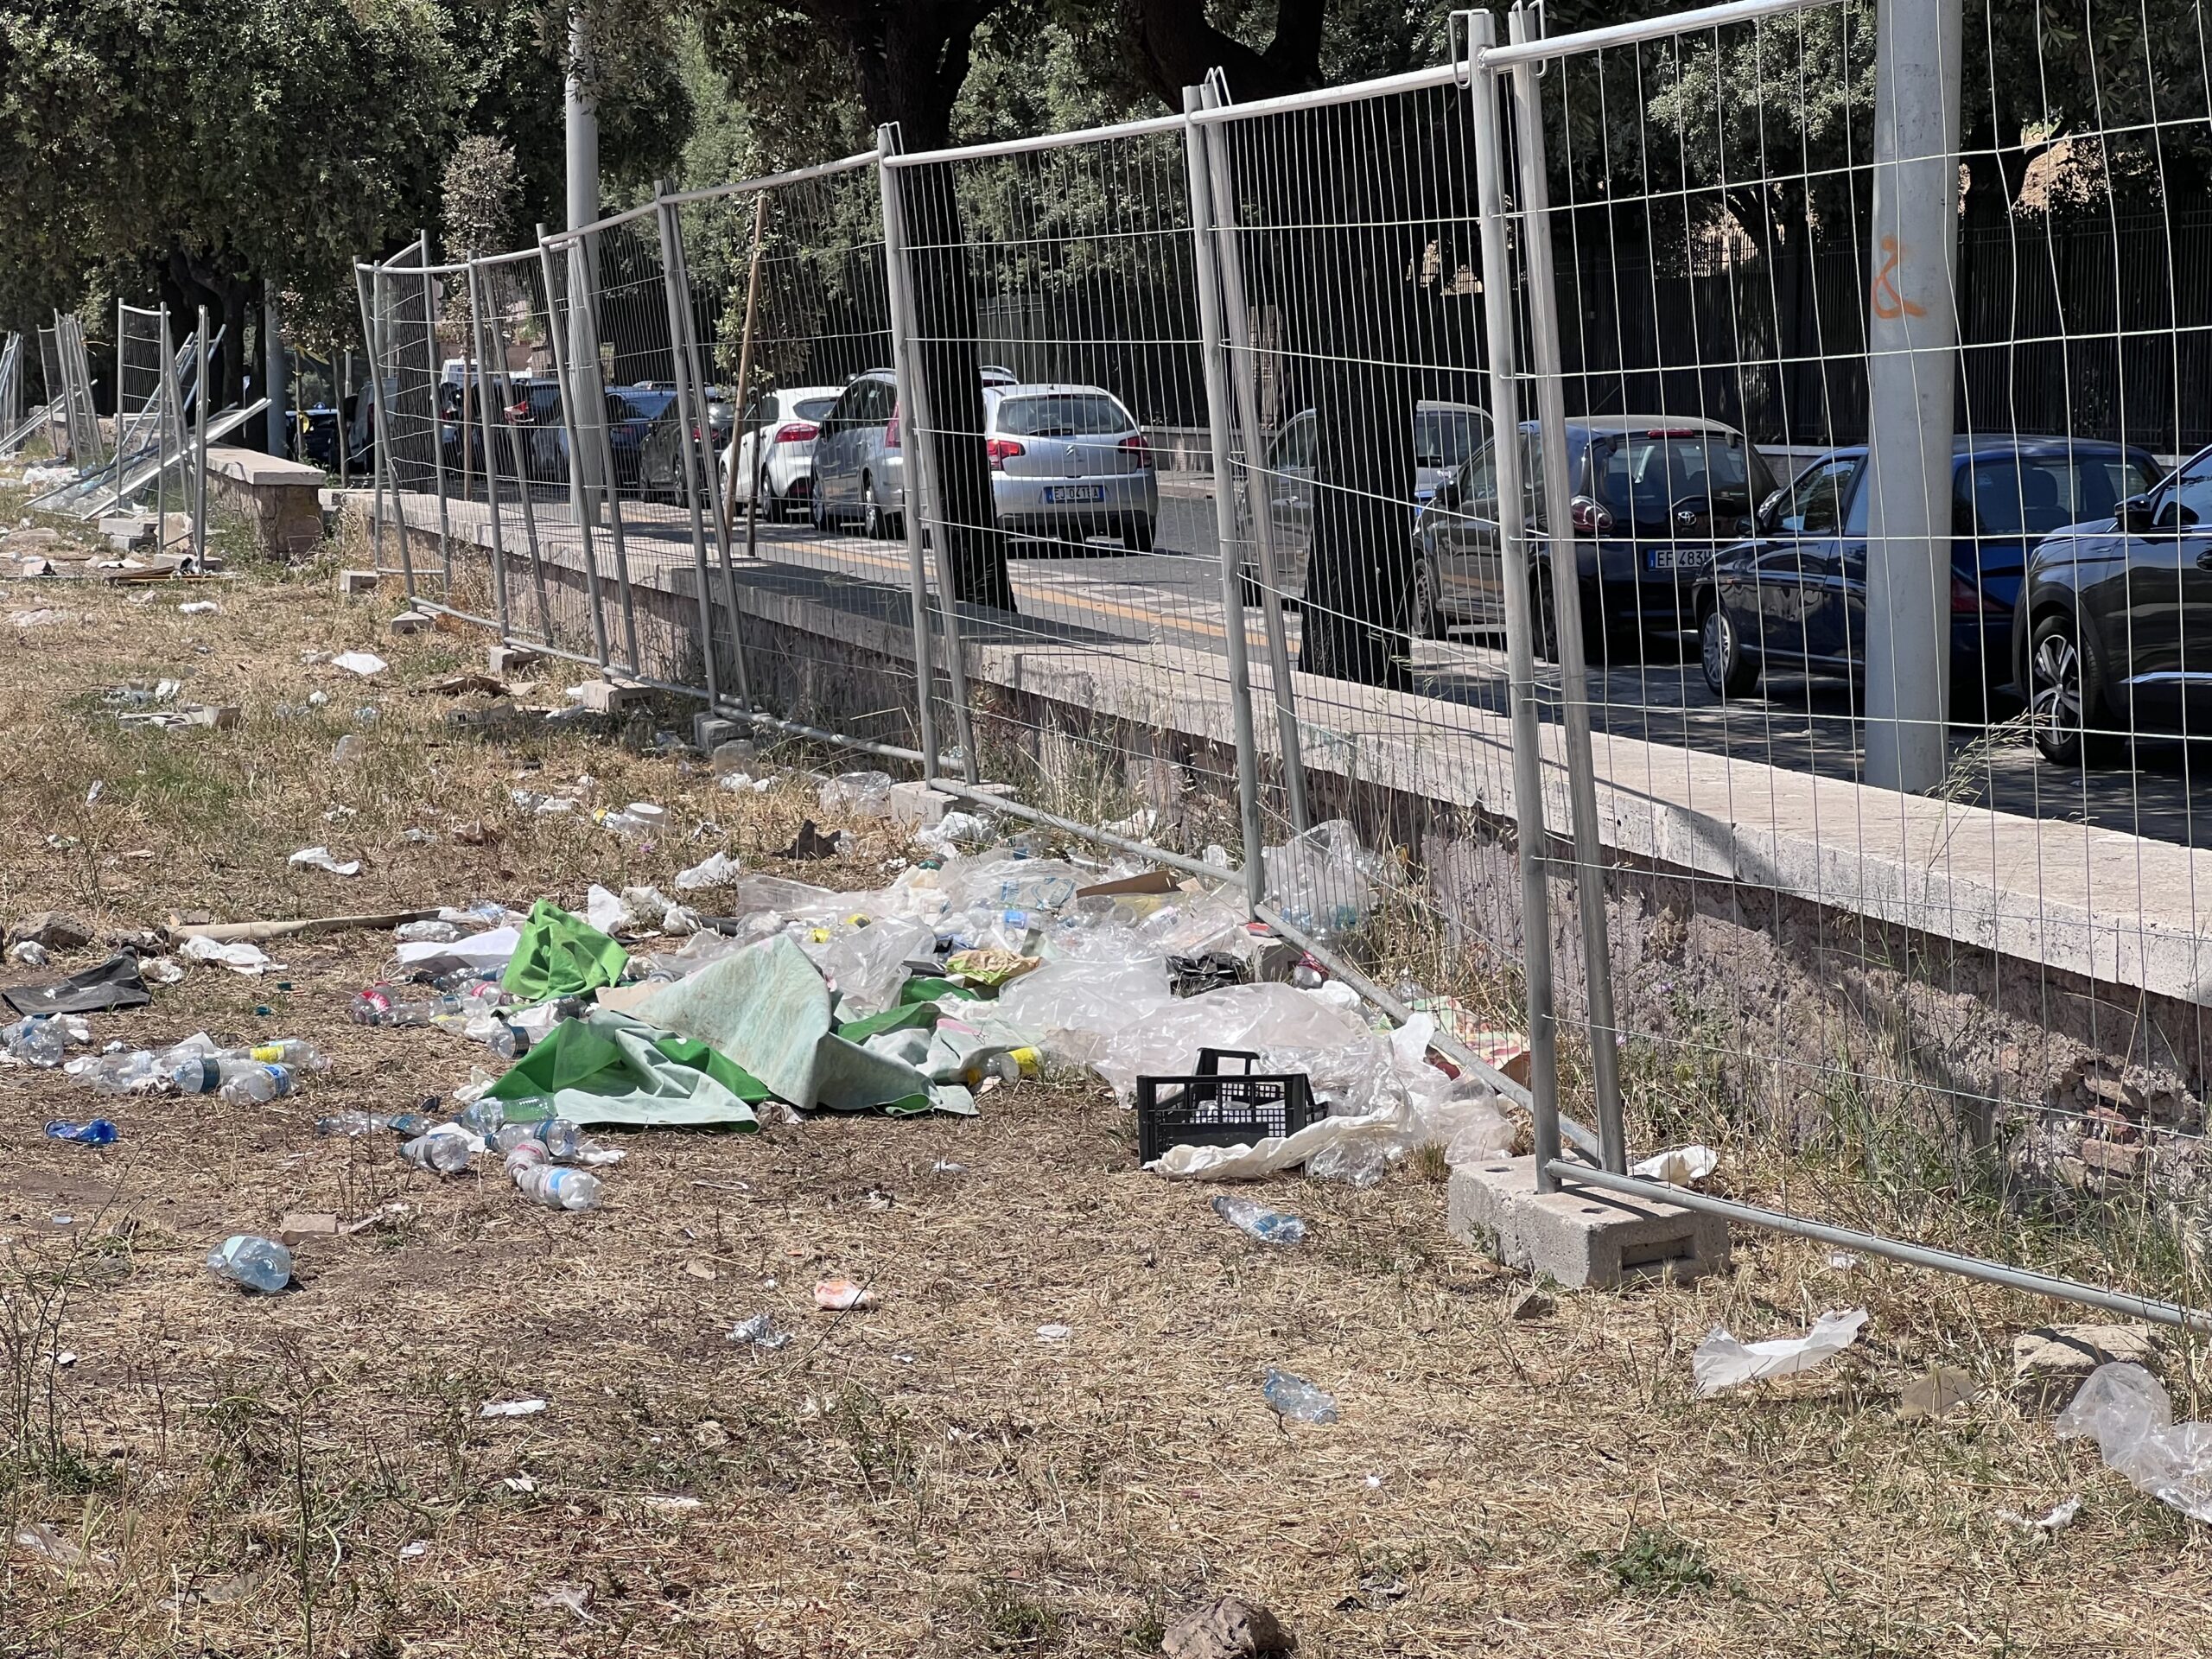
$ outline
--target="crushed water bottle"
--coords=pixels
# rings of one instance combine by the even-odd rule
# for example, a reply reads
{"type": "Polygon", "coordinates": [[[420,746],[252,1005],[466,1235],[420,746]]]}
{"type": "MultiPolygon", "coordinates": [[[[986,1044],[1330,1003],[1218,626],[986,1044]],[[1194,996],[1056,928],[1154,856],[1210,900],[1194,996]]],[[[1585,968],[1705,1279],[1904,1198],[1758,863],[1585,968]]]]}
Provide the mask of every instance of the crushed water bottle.
{"type": "MultiPolygon", "coordinates": [[[[527,1034],[521,1027],[501,1020],[493,1014],[482,1012],[457,1025],[460,1033],[469,1039],[484,1045],[500,1058],[512,1060],[531,1046],[527,1034]]],[[[454,1029],[453,1022],[442,1016],[436,1023],[454,1029]]]]}
{"type": "Polygon", "coordinates": [[[1302,1219],[1294,1215],[1268,1210],[1249,1198],[1236,1195],[1219,1195],[1211,1201],[1216,1213],[1255,1239],[1268,1243],[1295,1244],[1302,1242],[1306,1230],[1302,1219]]]}
{"type": "Polygon", "coordinates": [[[464,930],[454,922],[434,919],[424,919],[400,925],[394,929],[395,940],[400,942],[454,943],[466,937],[464,930]]]}
{"type": "Polygon", "coordinates": [[[462,1173],[469,1169],[479,1148],[477,1137],[456,1126],[441,1125],[406,1142],[401,1149],[402,1157],[414,1166],[442,1174],[462,1173]]]}
{"type": "Polygon", "coordinates": [[[45,1133],[49,1138],[96,1147],[111,1146],[119,1136],[114,1122],[103,1118],[97,1118],[81,1125],[61,1120],[48,1121],[45,1126],[45,1133]]]}
{"type": "Polygon", "coordinates": [[[516,1185],[526,1198],[546,1207],[573,1211],[586,1211],[597,1207],[602,1186],[598,1178],[587,1172],[549,1164],[527,1167],[515,1175],[516,1185]]]}
{"type": "Polygon", "coordinates": [[[331,1061],[304,1039],[290,1038],[253,1046],[246,1051],[246,1057],[258,1063],[283,1065],[295,1072],[304,1071],[321,1071],[330,1070],[331,1061]]]}
{"type": "Polygon", "coordinates": [[[67,1041],[66,1028],[49,1016],[29,1015],[0,1030],[0,1046],[20,1063],[41,1068],[53,1068],[62,1065],[67,1041]]]}
{"type": "Polygon", "coordinates": [[[266,1294],[282,1291],[292,1278],[292,1261],[289,1251],[281,1243],[253,1236],[232,1236],[210,1253],[206,1262],[210,1272],[247,1290],[266,1294]]]}
{"type": "Polygon", "coordinates": [[[457,1116],[456,1122],[474,1135],[494,1141],[505,1122],[505,1102],[486,1096],[473,1102],[457,1116]]]}
{"type": "Polygon", "coordinates": [[[1265,1375],[1263,1394],[1269,1406],[1284,1420],[1308,1423],[1331,1423],[1338,1421],[1338,1414],[1333,1396],[1296,1375],[1270,1366],[1265,1375]]]}
{"type": "Polygon", "coordinates": [[[167,1077],[168,1068],[162,1064],[163,1057],[143,1049],[108,1055],[88,1057],[70,1063],[71,1075],[99,1095],[121,1095],[156,1086],[167,1077]]]}
{"type": "Polygon", "coordinates": [[[569,1120],[556,1118],[547,1120],[536,1126],[537,1132],[536,1138],[544,1145],[550,1159],[563,1162],[574,1160],[587,1148],[588,1140],[582,1126],[569,1120]]]}
{"type": "Polygon", "coordinates": [[[422,1135],[431,1127],[430,1120],[417,1113],[407,1112],[393,1115],[372,1114],[357,1110],[348,1110],[319,1118],[315,1125],[318,1135],[326,1136],[340,1135],[355,1138],[386,1129],[410,1138],[422,1135]]]}

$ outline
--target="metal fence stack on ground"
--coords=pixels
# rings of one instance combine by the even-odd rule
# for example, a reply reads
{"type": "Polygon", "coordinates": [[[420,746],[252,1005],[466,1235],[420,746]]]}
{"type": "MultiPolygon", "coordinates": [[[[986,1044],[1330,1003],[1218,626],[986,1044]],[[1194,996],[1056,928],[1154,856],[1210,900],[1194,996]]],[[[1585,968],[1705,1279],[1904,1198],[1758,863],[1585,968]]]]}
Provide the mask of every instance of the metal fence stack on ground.
{"type": "Polygon", "coordinates": [[[887,129],[873,155],[652,201],[512,254],[433,267],[423,243],[362,270],[381,556],[419,601],[749,723],[907,763],[954,798],[1242,882],[1251,910],[1395,1018],[1436,1017],[1440,1047],[1530,1112],[1539,1185],[1651,1199],[2075,1300],[2187,1323],[2190,1308],[2113,1284],[2193,1294],[2206,1063],[2186,742],[2212,619],[2212,555],[2197,552],[2195,466],[2165,486],[2152,448],[2204,428],[2194,311],[2118,283],[2077,319],[2066,281],[2104,206],[2113,255],[2145,238],[2116,204],[2212,113],[2108,109],[2094,132],[1993,49],[1960,81],[1957,12],[1846,0],[1739,0],[1649,22],[1542,39],[1537,13],[1459,15],[1448,62],[1382,81],[1242,105],[1217,77],[1174,115],[1056,137],[908,155],[887,129]],[[1762,1205],[1635,1173],[1636,1152],[1694,1136],[1718,1145],[1762,1205]],[[2031,322],[1995,340],[1983,283],[2002,267],[2031,322]],[[1522,1025],[1526,1081],[1503,1077],[1481,1027],[1522,1025]],[[2044,363],[2084,394],[2048,434],[2017,410],[2052,407],[2044,363]],[[2135,739],[2144,768],[2097,772],[2098,751],[2135,739]],[[1956,254],[1962,162],[1974,256],[1956,254]],[[1170,470],[1147,434],[1180,434],[1170,470]]]}

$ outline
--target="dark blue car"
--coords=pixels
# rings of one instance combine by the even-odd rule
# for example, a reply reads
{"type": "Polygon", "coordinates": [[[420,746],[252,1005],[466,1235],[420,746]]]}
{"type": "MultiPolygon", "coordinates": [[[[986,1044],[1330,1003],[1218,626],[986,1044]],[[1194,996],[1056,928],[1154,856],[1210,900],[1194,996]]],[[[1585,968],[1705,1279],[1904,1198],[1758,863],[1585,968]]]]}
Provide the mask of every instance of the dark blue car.
{"type": "MultiPolygon", "coordinates": [[[[1696,605],[1703,675],[1716,695],[1746,696],[1766,670],[1859,679],[1865,670],[1867,498],[1866,448],[1861,445],[1822,454],[1760,507],[1754,536],[1722,550],[1697,588],[1696,605]]],[[[2013,673],[2012,629],[2028,550],[2050,532],[2085,519],[2110,519],[2118,503],[2152,487],[2161,471],[2149,453],[2113,443],[2044,437],[1961,435],[1955,443],[1950,599],[1954,694],[1970,705],[2013,673]]]]}

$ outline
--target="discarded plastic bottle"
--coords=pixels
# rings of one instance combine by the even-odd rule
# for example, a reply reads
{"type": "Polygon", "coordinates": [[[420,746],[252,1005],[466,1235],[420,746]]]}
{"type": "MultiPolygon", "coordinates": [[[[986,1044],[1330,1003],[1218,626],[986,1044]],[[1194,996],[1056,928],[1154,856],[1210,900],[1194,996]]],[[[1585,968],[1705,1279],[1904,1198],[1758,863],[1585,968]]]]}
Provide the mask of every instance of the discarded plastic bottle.
{"type": "Polygon", "coordinates": [[[254,1046],[246,1051],[247,1058],[260,1063],[283,1065],[296,1072],[303,1071],[321,1071],[329,1070],[331,1062],[309,1042],[303,1039],[292,1038],[254,1046]]]}
{"type": "Polygon", "coordinates": [[[416,995],[417,988],[384,982],[370,986],[356,995],[351,1007],[355,1022],[371,1026],[399,1027],[425,1025],[437,1010],[429,1001],[416,995]]]}
{"type": "Polygon", "coordinates": [[[1249,1199],[1237,1195],[1218,1195],[1211,1201],[1215,1212],[1252,1237],[1268,1243],[1294,1244],[1301,1243],[1306,1231],[1304,1221],[1296,1216],[1268,1210],[1249,1199]]]}
{"type": "Polygon", "coordinates": [[[1263,1395],[1270,1407],[1286,1421],[1312,1423],[1329,1423],[1338,1421],[1338,1414],[1333,1396],[1296,1375],[1270,1366],[1264,1377],[1263,1395]]]}
{"type": "Polygon", "coordinates": [[[995,1078],[1003,1083],[1012,1084],[1025,1077],[1038,1076],[1039,1063],[1038,1052],[1035,1048],[1023,1047],[1002,1051],[985,1058],[972,1059],[963,1070],[963,1081],[971,1088],[978,1087],[987,1079],[995,1078]]]}
{"type": "Polygon", "coordinates": [[[211,1272],[245,1289],[266,1294],[282,1291],[292,1278],[292,1261],[289,1251],[281,1243],[254,1236],[232,1236],[210,1253],[206,1264],[211,1272]]]}
{"type": "Polygon", "coordinates": [[[464,930],[455,923],[433,919],[424,919],[401,925],[395,928],[394,938],[398,942],[454,943],[466,937],[464,930]]]}
{"type": "Polygon", "coordinates": [[[47,1069],[60,1065],[65,1056],[67,1038],[65,1028],[48,1015],[29,1015],[0,1030],[0,1046],[21,1063],[47,1069]]]}
{"type": "Polygon", "coordinates": [[[79,1125],[61,1120],[49,1121],[45,1126],[45,1133],[49,1138],[96,1147],[112,1145],[119,1136],[114,1122],[104,1118],[98,1118],[79,1125]]]}
{"type": "Polygon", "coordinates": [[[292,1092],[293,1075],[289,1066],[230,1055],[192,1057],[178,1062],[170,1073],[170,1081],[179,1093],[188,1095],[215,1093],[232,1103],[264,1103],[292,1092]]]}
{"type": "Polygon", "coordinates": [[[526,1138],[506,1150],[503,1163],[503,1172],[518,1183],[526,1171],[548,1165],[550,1160],[543,1142],[526,1138]]]}
{"type": "Polygon", "coordinates": [[[544,1145],[549,1157],[556,1161],[565,1161],[574,1159],[586,1146],[587,1137],[581,1125],[565,1119],[548,1119],[537,1126],[537,1139],[544,1145]]]}
{"type": "Polygon", "coordinates": [[[461,1027],[461,1034],[471,1040],[483,1044],[495,1055],[503,1059],[512,1059],[530,1047],[529,1037],[521,1027],[499,1020],[494,1014],[485,1013],[471,1017],[461,1027]]]}
{"type": "Polygon", "coordinates": [[[458,1115],[456,1122],[474,1134],[488,1138],[494,1138],[505,1122],[505,1102],[486,1096],[472,1103],[458,1115]]]}
{"type": "Polygon", "coordinates": [[[493,1145],[504,1156],[526,1143],[543,1144],[539,1131],[542,1126],[537,1122],[501,1122],[493,1135],[493,1145]]]}
{"type": "Polygon", "coordinates": [[[73,1073],[78,1081],[101,1095],[121,1095],[155,1084],[167,1076],[160,1057],[147,1050],[134,1050],[115,1054],[86,1058],[80,1069],[73,1073]]]}
{"type": "Polygon", "coordinates": [[[517,1186],[528,1199],[548,1207],[573,1211],[585,1211],[597,1207],[602,1186],[598,1178],[588,1172],[550,1165],[542,1165],[525,1169],[515,1177],[517,1186]]]}
{"type": "Polygon", "coordinates": [[[263,1103],[293,1092],[294,1078],[291,1070],[283,1065],[251,1062],[235,1074],[226,1077],[218,1092],[220,1098],[232,1104],[263,1103]]]}
{"type": "Polygon", "coordinates": [[[467,1134],[433,1129],[406,1142],[401,1149],[402,1156],[412,1165],[442,1174],[464,1173],[474,1161],[473,1137],[467,1134]]]}

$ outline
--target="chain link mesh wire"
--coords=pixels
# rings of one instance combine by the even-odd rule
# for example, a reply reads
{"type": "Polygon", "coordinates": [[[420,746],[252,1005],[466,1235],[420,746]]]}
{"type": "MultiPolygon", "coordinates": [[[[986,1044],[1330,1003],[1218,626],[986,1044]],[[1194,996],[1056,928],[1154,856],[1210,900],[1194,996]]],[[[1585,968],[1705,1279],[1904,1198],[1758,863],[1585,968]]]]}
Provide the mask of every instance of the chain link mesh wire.
{"type": "MultiPolygon", "coordinates": [[[[904,500],[911,506],[921,471],[931,585],[958,598],[977,770],[1037,809],[1193,859],[1243,861],[1227,630],[1249,624],[1224,612],[1208,417],[1187,158],[1180,122],[1166,120],[1052,143],[886,163],[901,207],[914,327],[910,357],[927,395],[913,408],[915,454],[903,460],[904,500]]],[[[817,468],[858,498],[874,435],[859,461],[817,468]]]]}
{"type": "MultiPolygon", "coordinates": [[[[715,645],[722,688],[748,690],[756,709],[801,727],[833,728],[860,741],[918,754],[921,737],[910,559],[887,532],[898,523],[897,480],[882,464],[833,469],[826,499],[817,458],[825,442],[840,454],[887,434],[896,398],[882,391],[893,360],[880,179],[872,155],[784,177],[678,196],[671,211],[681,247],[692,340],[715,417],[706,519],[715,551],[715,645]],[[742,667],[729,629],[741,608],[723,594],[743,590],[742,667]],[[872,532],[859,498],[863,478],[879,512],[872,532]]],[[[931,675],[937,730],[950,730],[942,684],[931,675]]]]}
{"type": "Polygon", "coordinates": [[[1436,1001],[1445,1024],[1468,1030],[1518,1027],[1519,905],[1502,828],[1512,817],[1511,742],[1502,688],[1469,673],[1437,620],[1450,598],[1421,585],[1416,540],[1435,493],[1489,438],[1489,397],[1470,113],[1466,92],[1446,76],[1434,83],[1313,106],[1205,112],[1236,421],[1236,562],[1251,632],[1255,724],[1262,745],[1290,760],[1262,801],[1273,912],[1415,1002],[1436,1001]]]}
{"type": "MultiPolygon", "coordinates": [[[[1545,486],[1535,415],[1541,385],[1523,359],[1521,391],[1548,751],[1563,720],[1557,588],[1574,546],[1605,870],[1580,869],[1563,840],[1549,841],[1566,1106],[1589,1104],[1593,1044],[1614,1043],[1638,1149],[1702,1140],[1808,1213],[2196,1302],[2200,1243],[2174,1210],[2200,1157],[2207,1059],[2190,725],[2212,627],[2212,585],[2188,552],[2190,467],[2161,484],[2208,419],[2197,364],[2212,298],[2175,258],[2193,226],[2160,167],[2212,148],[2203,67],[2192,53],[2169,81],[2101,77],[2094,110],[2059,102],[2038,12],[1967,0],[1960,149],[1906,132],[1878,156],[1875,8],[1827,0],[1776,16],[1554,57],[1537,82],[1551,210],[1540,227],[1516,204],[1516,250],[1548,233],[1555,269],[1567,500],[1545,486]],[[1955,259],[1901,244],[1898,196],[1878,207],[1891,163],[1961,188],[1955,259]],[[1582,1029],[1590,969],[1567,895],[1583,880],[1605,884],[1614,1030],[1582,1029]],[[1938,773],[1924,790],[1885,787],[1880,746],[1916,722],[1935,738],[1938,773]],[[1870,402],[1915,458],[1910,480],[1870,455],[1870,402]],[[1956,315],[1957,350],[1914,348],[1883,327],[1956,315]],[[1888,613],[1915,561],[1936,612],[1888,613]],[[1934,453],[1928,528],[1910,528],[1922,447],[1934,453]],[[1882,379],[1937,406],[1883,404],[1882,379]],[[1934,684],[1910,652],[1916,629],[1934,655],[1934,684]],[[2139,535],[2115,517],[2143,495],[2139,535]]],[[[1463,473],[1461,547],[1423,541],[1441,594],[1498,570],[1478,455],[1463,473]]],[[[1444,618],[1467,679],[1503,683],[1472,604],[1444,618]]],[[[2102,64],[2101,31],[2134,29],[2135,10],[2092,0],[2080,45],[2102,64]]],[[[1549,767],[1543,807],[1555,832],[1571,820],[1563,767],[1549,767]]]]}

